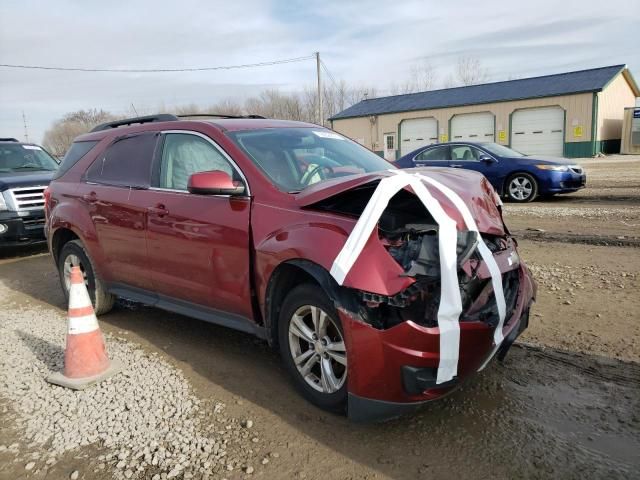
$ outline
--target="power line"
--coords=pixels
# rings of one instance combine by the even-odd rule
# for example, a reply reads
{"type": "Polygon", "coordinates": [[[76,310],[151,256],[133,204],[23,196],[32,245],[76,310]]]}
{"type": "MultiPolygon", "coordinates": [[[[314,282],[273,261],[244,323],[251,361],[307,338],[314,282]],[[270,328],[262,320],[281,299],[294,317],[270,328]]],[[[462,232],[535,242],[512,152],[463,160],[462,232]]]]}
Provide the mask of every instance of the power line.
{"type": "Polygon", "coordinates": [[[329,70],[325,63],[321,60],[320,62],[322,67],[325,72],[336,89],[339,89],[338,85],[334,77],[329,70]]]}
{"type": "Polygon", "coordinates": [[[156,73],[179,72],[213,71],[216,70],[228,70],[245,68],[262,67],[274,65],[298,62],[315,58],[315,55],[300,57],[264,62],[248,64],[206,67],[176,68],[155,68],[151,69],[135,68],[124,68],[120,69],[102,68],[63,67],[34,65],[4,64],[0,64],[0,67],[8,68],[57,71],[90,72],[130,73],[156,73]]]}

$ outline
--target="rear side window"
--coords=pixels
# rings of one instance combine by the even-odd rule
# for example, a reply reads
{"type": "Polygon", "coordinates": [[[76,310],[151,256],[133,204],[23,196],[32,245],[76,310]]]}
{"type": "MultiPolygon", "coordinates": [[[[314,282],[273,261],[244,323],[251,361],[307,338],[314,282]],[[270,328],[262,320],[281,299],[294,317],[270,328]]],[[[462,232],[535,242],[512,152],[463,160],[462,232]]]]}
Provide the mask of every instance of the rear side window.
{"type": "Polygon", "coordinates": [[[421,161],[444,160],[449,160],[448,155],[449,157],[448,146],[442,146],[426,150],[422,152],[415,157],[415,161],[421,161]]]}
{"type": "Polygon", "coordinates": [[[150,185],[152,161],[158,137],[158,133],[145,133],[119,138],[100,155],[96,159],[86,172],[86,181],[110,185],[140,188],[148,188],[150,185]]]}
{"type": "Polygon", "coordinates": [[[59,178],[78,162],[82,158],[99,142],[97,141],[86,141],[84,142],[74,142],[62,160],[56,172],[53,177],[53,179],[59,178]]]}

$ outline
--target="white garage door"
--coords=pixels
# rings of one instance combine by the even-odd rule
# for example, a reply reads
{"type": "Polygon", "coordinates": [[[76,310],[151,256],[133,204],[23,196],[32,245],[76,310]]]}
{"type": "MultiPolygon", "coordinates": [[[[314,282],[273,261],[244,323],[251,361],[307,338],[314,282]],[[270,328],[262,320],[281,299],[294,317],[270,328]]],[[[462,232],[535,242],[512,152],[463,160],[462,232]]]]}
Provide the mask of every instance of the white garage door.
{"type": "Polygon", "coordinates": [[[403,156],[420,147],[428,145],[433,143],[437,143],[438,138],[437,133],[437,121],[433,118],[422,118],[418,119],[410,119],[402,121],[400,131],[401,135],[400,144],[401,155],[403,156]]]}
{"type": "Polygon", "coordinates": [[[544,155],[562,157],[564,144],[564,110],[558,107],[546,107],[540,108],[520,110],[513,113],[512,118],[511,147],[516,150],[529,155],[544,155]]]}
{"type": "Polygon", "coordinates": [[[493,142],[495,138],[494,119],[494,114],[487,112],[480,113],[460,114],[454,116],[451,121],[451,141],[493,142]]]}

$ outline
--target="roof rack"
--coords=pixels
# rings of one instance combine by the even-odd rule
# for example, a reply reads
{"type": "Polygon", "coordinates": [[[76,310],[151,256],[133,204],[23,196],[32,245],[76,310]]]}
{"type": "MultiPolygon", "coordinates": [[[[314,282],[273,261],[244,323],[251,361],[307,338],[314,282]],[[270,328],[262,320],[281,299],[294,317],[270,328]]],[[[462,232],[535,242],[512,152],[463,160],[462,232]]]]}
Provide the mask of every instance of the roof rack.
{"type": "Polygon", "coordinates": [[[178,115],[179,118],[200,117],[212,117],[230,119],[264,119],[265,117],[258,115],[253,114],[249,115],[239,115],[241,116],[224,114],[208,113],[198,113],[196,114],[190,114],[178,115]]]}
{"type": "Polygon", "coordinates": [[[15,138],[11,137],[3,137],[5,138],[0,138],[0,141],[7,142],[18,142],[20,141],[15,138]]]}
{"type": "Polygon", "coordinates": [[[118,120],[97,125],[90,132],[96,132],[110,129],[111,128],[116,128],[122,126],[128,126],[134,124],[140,124],[156,122],[175,121],[180,120],[177,116],[170,114],[159,114],[155,115],[151,115],[118,120]]]}

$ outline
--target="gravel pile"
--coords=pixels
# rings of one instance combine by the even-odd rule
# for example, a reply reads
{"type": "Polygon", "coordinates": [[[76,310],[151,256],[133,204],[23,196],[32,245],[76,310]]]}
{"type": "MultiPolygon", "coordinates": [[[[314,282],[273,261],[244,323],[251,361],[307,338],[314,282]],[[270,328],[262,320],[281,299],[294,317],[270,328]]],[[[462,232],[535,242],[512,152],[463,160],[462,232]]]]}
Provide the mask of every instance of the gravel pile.
{"type": "Polygon", "coordinates": [[[539,205],[531,206],[509,205],[504,205],[505,216],[523,216],[539,218],[573,218],[596,219],[621,219],[628,220],[640,218],[640,208],[627,207],[623,208],[565,207],[551,207],[539,205]]]}
{"type": "Polygon", "coordinates": [[[566,293],[571,297],[575,296],[577,290],[584,290],[584,282],[588,279],[595,281],[598,285],[598,290],[606,290],[632,288],[636,287],[639,275],[633,272],[604,270],[592,265],[576,266],[563,265],[557,262],[553,264],[539,264],[532,262],[526,262],[538,284],[553,292],[566,293]]]}
{"type": "Polygon", "coordinates": [[[156,480],[166,478],[218,478],[240,468],[245,474],[253,471],[262,458],[254,458],[261,449],[251,421],[239,421],[226,415],[224,403],[202,402],[193,395],[182,373],[154,354],[149,354],[123,339],[106,337],[110,358],[117,358],[125,364],[124,372],[85,391],[74,391],[51,385],[44,380],[51,371],[61,370],[63,365],[63,348],[67,319],[55,312],[35,307],[25,310],[10,307],[0,308],[0,395],[13,403],[18,428],[23,431],[30,449],[39,448],[49,453],[40,456],[20,451],[17,444],[0,447],[24,455],[26,471],[47,468],[63,453],[93,444],[106,453],[93,459],[90,468],[106,472],[111,469],[113,478],[136,478],[142,476],[156,480]]]}

